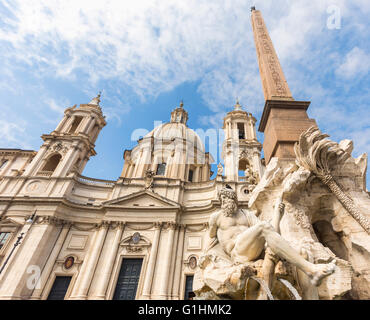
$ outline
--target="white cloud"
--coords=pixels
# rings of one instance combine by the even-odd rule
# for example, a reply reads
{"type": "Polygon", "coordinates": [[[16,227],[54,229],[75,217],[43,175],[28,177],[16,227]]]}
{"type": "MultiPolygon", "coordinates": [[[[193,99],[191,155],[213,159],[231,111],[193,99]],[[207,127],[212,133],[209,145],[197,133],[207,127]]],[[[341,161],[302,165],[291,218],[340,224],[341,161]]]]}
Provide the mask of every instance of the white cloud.
{"type": "Polygon", "coordinates": [[[360,77],[368,74],[370,69],[370,54],[361,49],[355,46],[344,58],[344,62],[340,65],[336,71],[337,77],[343,77],[346,79],[351,79],[355,77],[360,77]]]}
{"type": "MultiPolygon", "coordinates": [[[[118,79],[132,89],[143,100],[169,90],[186,81],[201,80],[201,85],[199,90],[208,105],[215,111],[224,110],[237,96],[247,104],[255,104],[262,96],[258,76],[254,45],[251,29],[249,8],[253,1],[217,1],[211,2],[203,0],[173,1],[154,0],[150,1],[135,1],[49,0],[14,0],[11,4],[7,1],[0,1],[10,13],[4,11],[1,15],[5,27],[0,29],[0,39],[12,44],[14,49],[7,52],[9,59],[17,59],[32,65],[37,65],[40,74],[54,74],[58,77],[74,79],[77,71],[82,71],[88,74],[90,85],[105,79],[118,79]]],[[[318,39],[318,35],[326,25],[326,8],[332,1],[293,1],[280,0],[271,5],[262,0],[253,2],[263,13],[279,55],[283,62],[287,61],[298,60],[308,54],[312,39],[318,39]],[[282,8],[277,15],[277,7],[282,8]]],[[[343,1],[336,1],[345,16],[348,5],[343,1]]],[[[367,8],[367,2],[362,2],[361,6],[367,8]]]]}
{"type": "Polygon", "coordinates": [[[59,115],[63,115],[66,107],[65,103],[64,105],[58,104],[55,100],[50,98],[51,99],[46,99],[45,102],[46,104],[50,109],[51,110],[59,114],[59,115]]]}
{"type": "Polygon", "coordinates": [[[4,120],[0,119],[0,141],[7,142],[20,146],[22,148],[26,149],[30,149],[30,145],[25,141],[29,140],[27,138],[26,131],[24,125],[24,123],[13,123],[6,120],[4,120]]]}
{"type": "MultiPolygon", "coordinates": [[[[370,2],[365,0],[353,2],[341,0],[273,1],[257,0],[253,1],[195,0],[180,1],[160,0],[123,1],[75,0],[15,0],[11,1],[0,0],[5,9],[0,9],[0,53],[5,72],[14,76],[14,68],[25,64],[35,68],[35,77],[55,77],[77,82],[81,90],[91,96],[95,94],[95,88],[103,79],[112,81],[103,96],[108,119],[115,119],[120,123],[122,115],[128,112],[137,100],[147,101],[185,82],[199,81],[198,92],[215,116],[200,118],[202,124],[219,125],[223,114],[233,106],[237,97],[245,108],[256,116],[262,112],[264,103],[250,20],[250,6],[254,5],[262,11],[294,98],[312,100],[311,111],[326,132],[333,133],[342,139],[356,130],[366,129],[363,113],[369,112],[358,105],[365,93],[359,92],[350,92],[353,97],[344,108],[342,104],[345,87],[336,88],[336,81],[327,81],[327,75],[334,74],[345,79],[368,75],[369,69],[369,55],[357,42],[368,41],[370,2]],[[328,30],[326,24],[328,16],[326,9],[332,3],[341,9],[341,30],[328,30]],[[359,128],[338,130],[348,119],[359,128]],[[114,87],[121,88],[118,93],[114,87]]],[[[48,107],[54,112],[61,112],[68,104],[48,96],[48,107]]],[[[367,142],[360,142],[368,150],[367,142]]]]}

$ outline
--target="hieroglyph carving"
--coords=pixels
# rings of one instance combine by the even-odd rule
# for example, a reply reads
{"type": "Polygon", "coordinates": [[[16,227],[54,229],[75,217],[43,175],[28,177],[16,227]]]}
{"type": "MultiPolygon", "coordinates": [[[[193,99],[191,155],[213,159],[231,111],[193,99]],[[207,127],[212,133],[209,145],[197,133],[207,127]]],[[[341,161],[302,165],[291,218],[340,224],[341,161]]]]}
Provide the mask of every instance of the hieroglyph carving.
{"type": "MultiPolygon", "coordinates": [[[[261,45],[263,53],[266,57],[266,61],[273,81],[275,86],[276,94],[284,96],[288,95],[288,91],[286,89],[286,85],[284,80],[281,75],[280,69],[276,55],[274,51],[272,43],[268,35],[262,19],[258,16],[256,19],[257,26],[256,29],[256,36],[258,39],[258,41],[261,45]]],[[[260,62],[262,58],[260,50],[257,50],[260,62]]]]}

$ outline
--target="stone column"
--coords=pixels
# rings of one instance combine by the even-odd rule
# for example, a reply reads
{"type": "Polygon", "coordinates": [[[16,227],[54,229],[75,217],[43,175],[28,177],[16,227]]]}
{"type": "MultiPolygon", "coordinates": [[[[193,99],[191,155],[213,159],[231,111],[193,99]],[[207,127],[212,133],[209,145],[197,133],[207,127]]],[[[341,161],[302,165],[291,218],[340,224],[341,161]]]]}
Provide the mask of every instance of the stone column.
{"type": "Polygon", "coordinates": [[[65,156],[63,158],[58,166],[52,175],[53,176],[62,176],[67,174],[68,170],[72,167],[80,153],[78,145],[72,145],[65,156]]]}
{"type": "Polygon", "coordinates": [[[131,178],[133,177],[134,169],[135,169],[135,165],[134,163],[130,163],[129,166],[127,176],[127,178],[131,178]]]}
{"type": "Polygon", "coordinates": [[[122,235],[124,229],[125,223],[119,223],[115,231],[115,235],[111,249],[107,258],[105,262],[104,262],[102,274],[98,281],[96,291],[96,295],[93,299],[102,300],[106,299],[106,292],[110,278],[112,274],[112,270],[117,254],[122,235]]]}
{"type": "Polygon", "coordinates": [[[198,182],[199,180],[199,168],[200,170],[199,166],[194,166],[193,181],[194,182],[198,182]]]}
{"type": "Polygon", "coordinates": [[[245,139],[249,139],[247,140],[251,139],[251,133],[249,129],[250,129],[249,124],[248,126],[248,122],[244,122],[243,125],[244,123],[244,131],[245,139]]]}
{"type": "Polygon", "coordinates": [[[40,283],[40,287],[39,289],[35,289],[31,297],[31,300],[40,300],[46,283],[49,278],[53,268],[56,260],[58,257],[64,243],[67,235],[70,228],[70,224],[68,223],[63,226],[56,243],[55,244],[51,253],[43,270],[41,274],[40,283]]]}
{"type": "Polygon", "coordinates": [[[237,127],[237,123],[235,122],[233,122],[232,125],[232,139],[235,140],[239,140],[237,127]]]}
{"type": "Polygon", "coordinates": [[[91,122],[87,124],[85,128],[81,131],[84,133],[88,135],[94,127],[96,122],[96,118],[94,117],[92,117],[91,122]]]}
{"type": "Polygon", "coordinates": [[[132,174],[132,178],[135,178],[140,177],[138,172],[140,165],[140,164],[142,160],[144,150],[142,149],[141,148],[139,155],[136,160],[135,163],[134,170],[132,174]]]}
{"type": "Polygon", "coordinates": [[[179,228],[179,233],[178,246],[176,258],[175,263],[173,284],[172,297],[174,300],[178,300],[180,296],[180,291],[179,293],[180,288],[181,276],[182,267],[183,255],[184,246],[185,232],[186,226],[184,225],[180,225],[179,228]]]}
{"type": "Polygon", "coordinates": [[[256,132],[255,124],[253,120],[253,118],[254,117],[250,116],[250,129],[253,141],[254,140],[256,140],[257,139],[256,132]]]}
{"type": "Polygon", "coordinates": [[[91,283],[101,250],[103,246],[109,224],[103,222],[99,230],[95,234],[94,238],[89,248],[90,249],[86,255],[84,261],[80,270],[76,281],[73,288],[70,299],[73,300],[86,300],[89,287],[90,283],[91,283]]]}
{"type": "Polygon", "coordinates": [[[101,128],[99,125],[98,126],[94,126],[92,131],[90,135],[90,138],[93,143],[95,142],[100,132],[101,128]]]}
{"type": "Polygon", "coordinates": [[[68,132],[72,125],[76,117],[77,116],[73,115],[69,118],[69,121],[67,121],[63,131],[66,132],[68,132]]]}
{"type": "Polygon", "coordinates": [[[180,160],[181,162],[179,166],[179,173],[178,177],[181,179],[185,180],[186,178],[186,170],[188,169],[187,162],[187,148],[186,141],[182,146],[182,150],[180,158],[182,160],[180,160]]]}
{"type": "Polygon", "coordinates": [[[57,236],[54,226],[48,223],[47,219],[42,221],[38,221],[31,225],[26,233],[22,242],[20,243],[19,248],[14,254],[14,258],[10,260],[4,272],[0,289],[0,300],[5,299],[5,300],[10,299],[14,300],[27,299],[31,298],[32,292],[35,288],[36,282],[32,280],[32,271],[35,276],[35,270],[43,268],[49,255],[52,250],[52,246],[57,236]]]}
{"type": "Polygon", "coordinates": [[[148,164],[150,167],[150,163],[151,151],[148,146],[145,146],[142,155],[138,160],[137,166],[137,177],[143,177],[145,176],[145,172],[148,167],[148,164]]]}
{"type": "Polygon", "coordinates": [[[156,223],[154,224],[155,230],[155,232],[151,250],[147,267],[143,289],[142,299],[150,299],[151,293],[151,287],[152,285],[155,266],[157,255],[162,224],[160,223],[156,223]]]}
{"type": "Polygon", "coordinates": [[[42,145],[36,156],[34,158],[25,171],[24,175],[26,176],[28,175],[32,175],[39,164],[41,160],[45,155],[49,147],[49,145],[45,144],[43,145],[42,145]]]}
{"type": "MultiPolygon", "coordinates": [[[[0,177],[11,174],[8,172],[9,170],[13,165],[18,158],[18,155],[16,155],[9,161],[8,162],[2,170],[1,169],[2,174],[0,174],[0,177]]],[[[27,162],[25,162],[25,165],[27,165],[27,162]]]]}
{"type": "Polygon", "coordinates": [[[172,298],[172,293],[173,283],[175,271],[175,267],[176,257],[178,249],[179,235],[179,227],[176,227],[175,229],[174,238],[171,256],[170,270],[169,273],[168,293],[168,300],[171,300],[172,298]]]}
{"type": "Polygon", "coordinates": [[[180,168],[180,164],[181,160],[180,161],[180,156],[182,153],[183,152],[179,152],[179,147],[177,147],[175,152],[174,159],[172,166],[171,178],[179,178],[180,172],[179,173],[180,168]]]}
{"type": "Polygon", "coordinates": [[[125,177],[128,178],[129,168],[130,170],[130,164],[128,160],[125,160],[123,168],[121,173],[121,177],[125,177]]]}
{"type": "Polygon", "coordinates": [[[202,181],[206,181],[209,180],[210,177],[209,176],[210,172],[209,174],[209,167],[208,163],[205,163],[203,167],[202,180],[202,181]]]}
{"type": "Polygon", "coordinates": [[[55,130],[55,132],[60,132],[58,131],[62,130],[63,127],[69,118],[71,116],[67,115],[63,117],[63,118],[58,125],[55,130]]]}
{"type": "Polygon", "coordinates": [[[87,120],[85,120],[86,122],[82,129],[81,128],[80,132],[85,134],[89,134],[89,133],[94,126],[96,121],[95,117],[92,116],[88,118],[84,118],[87,120]]]}
{"type": "Polygon", "coordinates": [[[167,224],[169,225],[169,231],[167,244],[167,248],[165,257],[163,261],[163,269],[162,273],[163,277],[161,284],[161,287],[159,293],[159,299],[163,299],[164,300],[168,298],[168,286],[170,274],[171,261],[172,255],[172,251],[176,224],[171,222],[171,223],[167,224]]]}

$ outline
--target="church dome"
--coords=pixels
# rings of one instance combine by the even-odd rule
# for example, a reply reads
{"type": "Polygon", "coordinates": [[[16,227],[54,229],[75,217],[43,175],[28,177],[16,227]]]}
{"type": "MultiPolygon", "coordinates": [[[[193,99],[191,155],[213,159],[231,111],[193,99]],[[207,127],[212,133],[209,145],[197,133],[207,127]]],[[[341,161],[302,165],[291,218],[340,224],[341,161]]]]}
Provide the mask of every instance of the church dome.
{"type": "Polygon", "coordinates": [[[125,163],[122,173],[122,177],[133,178],[145,178],[149,169],[157,177],[163,177],[175,179],[179,179],[190,182],[200,182],[209,181],[210,177],[210,167],[214,160],[210,154],[206,152],[201,139],[196,132],[187,127],[188,114],[183,107],[183,103],[171,112],[171,118],[170,122],[162,124],[151,131],[142,138],[138,140],[138,145],[131,150],[126,150],[124,155],[125,163]]]}
{"type": "Polygon", "coordinates": [[[197,147],[200,151],[204,151],[204,147],[202,142],[200,138],[196,132],[186,126],[186,124],[177,122],[170,122],[161,125],[157,127],[145,136],[145,138],[149,137],[153,137],[156,139],[165,140],[169,140],[180,139],[185,140],[190,143],[197,147]]]}

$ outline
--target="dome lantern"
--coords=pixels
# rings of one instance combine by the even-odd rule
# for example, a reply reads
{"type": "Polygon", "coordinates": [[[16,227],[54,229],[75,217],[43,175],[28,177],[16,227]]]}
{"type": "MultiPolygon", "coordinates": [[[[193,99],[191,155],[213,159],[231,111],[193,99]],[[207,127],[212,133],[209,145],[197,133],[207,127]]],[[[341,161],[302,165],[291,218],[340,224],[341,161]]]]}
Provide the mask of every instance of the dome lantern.
{"type": "Polygon", "coordinates": [[[186,125],[188,119],[188,115],[187,111],[183,108],[183,101],[181,101],[179,107],[175,108],[171,113],[171,123],[182,123],[186,125]]]}

